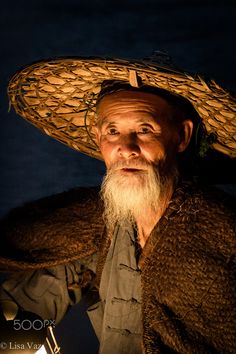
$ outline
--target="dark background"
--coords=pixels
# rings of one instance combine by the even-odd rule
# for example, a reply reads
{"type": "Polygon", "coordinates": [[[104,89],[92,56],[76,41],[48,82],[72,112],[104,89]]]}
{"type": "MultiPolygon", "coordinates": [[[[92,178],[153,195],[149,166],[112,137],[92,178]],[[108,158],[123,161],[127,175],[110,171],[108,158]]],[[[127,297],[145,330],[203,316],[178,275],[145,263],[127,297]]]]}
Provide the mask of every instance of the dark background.
{"type": "MultiPolygon", "coordinates": [[[[58,192],[80,185],[95,185],[100,183],[104,170],[103,163],[76,152],[48,137],[17,116],[12,110],[8,113],[7,83],[10,77],[22,66],[37,60],[59,56],[99,56],[141,58],[149,56],[155,50],[163,50],[171,54],[177,65],[191,71],[204,73],[229,89],[235,91],[235,15],[236,1],[198,0],[187,1],[175,0],[122,0],[118,1],[86,0],[44,0],[38,1],[28,0],[8,1],[1,2],[1,25],[0,32],[1,54],[1,91],[0,164],[1,168],[0,199],[0,216],[4,215],[8,210],[27,201],[58,192]]],[[[58,339],[64,349],[62,354],[77,354],[94,353],[96,344],[87,327],[88,323],[77,319],[82,315],[77,309],[72,311],[59,327],[58,339]]],[[[235,175],[232,162],[214,166],[214,176],[220,175],[227,178],[208,179],[208,183],[220,184],[228,193],[235,194],[235,175]]]]}

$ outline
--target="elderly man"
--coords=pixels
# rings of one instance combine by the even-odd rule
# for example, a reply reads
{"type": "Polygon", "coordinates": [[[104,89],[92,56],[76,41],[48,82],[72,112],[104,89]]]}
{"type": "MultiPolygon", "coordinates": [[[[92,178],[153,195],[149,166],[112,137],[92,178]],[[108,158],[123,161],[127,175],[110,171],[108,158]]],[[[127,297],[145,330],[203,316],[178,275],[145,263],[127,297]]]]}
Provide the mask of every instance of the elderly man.
{"type": "Polygon", "coordinates": [[[216,191],[203,189],[182,181],[178,168],[178,156],[188,148],[199,115],[209,132],[214,132],[217,137],[214,147],[231,155],[235,154],[230,134],[226,141],[218,132],[217,125],[223,118],[230,125],[233,98],[218,86],[176,71],[163,65],[92,59],[65,59],[52,62],[43,62],[24,69],[13,78],[8,89],[11,100],[17,112],[48,134],[72,147],[96,157],[103,157],[107,170],[100,192],[96,189],[79,189],[33,203],[11,213],[2,224],[2,235],[1,267],[11,271],[24,270],[24,273],[15,273],[3,284],[1,297],[3,306],[13,298],[19,308],[45,319],[61,320],[70,306],[86,294],[97,289],[100,297],[88,309],[89,316],[100,342],[100,354],[115,353],[232,353],[236,351],[235,264],[235,213],[231,199],[216,191]]]}

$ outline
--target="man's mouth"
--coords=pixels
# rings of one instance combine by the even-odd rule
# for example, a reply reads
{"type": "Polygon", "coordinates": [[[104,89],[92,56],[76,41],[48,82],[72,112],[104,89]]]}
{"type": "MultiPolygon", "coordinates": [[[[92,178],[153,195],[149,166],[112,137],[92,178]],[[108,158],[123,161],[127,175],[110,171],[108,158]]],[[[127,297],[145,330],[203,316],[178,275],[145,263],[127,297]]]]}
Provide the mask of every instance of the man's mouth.
{"type": "Polygon", "coordinates": [[[114,172],[122,174],[123,173],[124,174],[147,173],[149,168],[150,168],[150,164],[147,163],[143,161],[138,161],[134,160],[132,161],[125,162],[123,161],[118,161],[111,166],[111,168],[114,172]]]}
{"type": "Polygon", "coordinates": [[[127,173],[131,173],[142,172],[146,171],[144,169],[135,167],[135,168],[130,167],[127,167],[119,169],[119,171],[127,173]]]}

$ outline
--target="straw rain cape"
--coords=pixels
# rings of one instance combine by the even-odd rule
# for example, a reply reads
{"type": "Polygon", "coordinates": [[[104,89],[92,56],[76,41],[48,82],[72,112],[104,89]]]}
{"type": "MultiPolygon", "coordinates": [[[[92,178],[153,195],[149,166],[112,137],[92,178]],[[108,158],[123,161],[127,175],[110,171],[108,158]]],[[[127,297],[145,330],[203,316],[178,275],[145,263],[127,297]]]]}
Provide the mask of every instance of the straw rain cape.
{"type": "MultiPolygon", "coordinates": [[[[201,190],[192,185],[184,184],[177,188],[165,213],[151,234],[143,250],[140,260],[143,300],[142,304],[143,320],[143,341],[144,353],[152,354],[161,353],[236,353],[236,267],[235,208],[231,199],[221,192],[201,190]]],[[[102,205],[98,208],[98,191],[94,189],[80,189],[32,203],[12,214],[2,223],[0,246],[0,269],[10,270],[35,269],[64,263],[98,252],[99,256],[96,275],[96,283],[99,284],[105,258],[109,248],[110,238],[104,231],[105,227],[102,217],[102,205]]]]}

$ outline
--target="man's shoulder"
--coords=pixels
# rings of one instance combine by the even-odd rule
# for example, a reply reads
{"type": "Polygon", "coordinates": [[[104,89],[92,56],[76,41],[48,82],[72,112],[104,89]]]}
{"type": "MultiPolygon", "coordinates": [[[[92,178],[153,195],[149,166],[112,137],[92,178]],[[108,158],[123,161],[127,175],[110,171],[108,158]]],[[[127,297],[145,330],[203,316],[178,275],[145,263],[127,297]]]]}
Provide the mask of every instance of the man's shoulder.
{"type": "Polygon", "coordinates": [[[98,203],[100,203],[99,192],[99,187],[78,187],[80,188],[75,188],[35,200],[26,203],[12,210],[4,217],[3,221],[8,220],[14,223],[17,219],[21,221],[25,219],[29,222],[36,220],[38,220],[42,217],[47,216],[51,216],[55,213],[60,211],[68,213],[75,209],[79,211],[80,208],[84,208],[84,205],[92,207],[98,203]]]}
{"type": "Polygon", "coordinates": [[[155,264],[155,258],[160,257],[161,249],[163,250],[163,257],[166,257],[165,249],[168,249],[171,256],[168,261],[182,265],[184,258],[188,264],[192,259],[194,264],[199,265],[204,264],[205,260],[221,259],[225,265],[231,257],[235,257],[236,241],[236,236],[235,223],[236,219],[235,206],[235,199],[222,191],[210,186],[201,186],[194,184],[184,183],[177,187],[165,216],[161,220],[153,236],[153,240],[150,245],[155,244],[152,260],[155,264]]]}
{"type": "Polygon", "coordinates": [[[32,263],[37,261],[42,266],[45,264],[51,265],[69,260],[75,259],[93,252],[96,252],[104,227],[102,215],[103,209],[99,196],[99,188],[95,187],[91,188],[78,188],[34,201],[13,210],[3,219],[0,226],[1,239],[0,246],[1,250],[0,259],[6,257],[17,259],[21,258],[28,262],[32,263]]]}
{"type": "Polygon", "coordinates": [[[225,262],[235,256],[236,242],[236,218],[235,197],[226,193],[218,188],[211,186],[200,186],[193,183],[188,185],[184,185],[181,191],[183,193],[182,202],[176,210],[173,220],[170,224],[169,232],[175,233],[178,244],[182,252],[188,252],[194,257],[200,262],[201,256],[209,260],[211,258],[218,259],[224,259],[225,262]]]}
{"type": "Polygon", "coordinates": [[[236,200],[235,196],[229,194],[215,186],[209,185],[201,185],[194,183],[184,183],[180,186],[180,190],[184,196],[184,212],[196,213],[200,215],[211,216],[209,215],[214,214],[212,216],[224,218],[225,217],[236,215],[236,200]]]}

